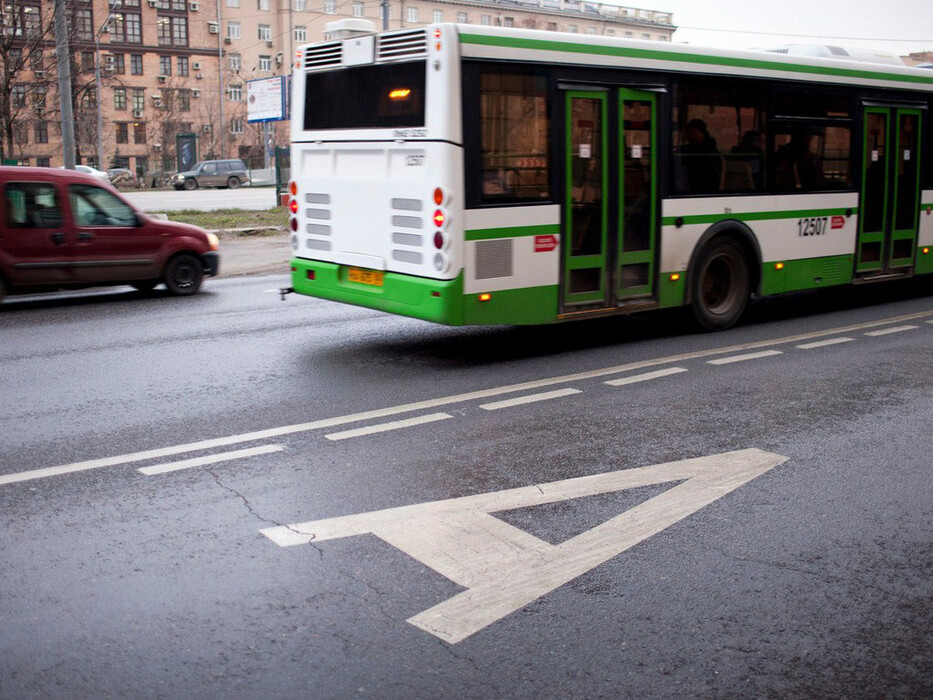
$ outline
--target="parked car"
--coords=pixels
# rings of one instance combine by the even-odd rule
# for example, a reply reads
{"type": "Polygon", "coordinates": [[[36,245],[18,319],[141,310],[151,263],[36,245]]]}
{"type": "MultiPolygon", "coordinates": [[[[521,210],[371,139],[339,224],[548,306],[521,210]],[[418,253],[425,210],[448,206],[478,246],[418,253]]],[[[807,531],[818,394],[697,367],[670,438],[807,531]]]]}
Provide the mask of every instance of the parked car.
{"type": "Polygon", "coordinates": [[[124,168],[112,168],[107,171],[107,173],[110,183],[116,186],[123,186],[134,187],[138,185],[137,178],[135,174],[131,170],[124,168]]]}
{"type": "Polygon", "coordinates": [[[218,236],[191,225],[153,219],[133,208],[114,187],[94,176],[71,170],[6,166],[0,166],[0,300],[7,294],[108,285],[126,284],[147,292],[162,282],[173,295],[191,295],[198,291],[205,276],[215,276],[219,269],[218,236]]]}
{"type": "Polygon", "coordinates": [[[172,179],[172,185],[177,190],[183,189],[192,190],[202,187],[223,187],[234,188],[250,184],[249,174],[244,162],[239,159],[231,159],[227,160],[210,160],[198,162],[190,171],[180,172],[174,175],[172,179]]]}
{"type": "MultiPolygon", "coordinates": [[[[81,164],[75,165],[75,171],[90,175],[104,182],[110,182],[110,178],[108,174],[91,166],[81,164]]],[[[66,168],[62,167],[60,169],[64,170],[66,168]]]]}

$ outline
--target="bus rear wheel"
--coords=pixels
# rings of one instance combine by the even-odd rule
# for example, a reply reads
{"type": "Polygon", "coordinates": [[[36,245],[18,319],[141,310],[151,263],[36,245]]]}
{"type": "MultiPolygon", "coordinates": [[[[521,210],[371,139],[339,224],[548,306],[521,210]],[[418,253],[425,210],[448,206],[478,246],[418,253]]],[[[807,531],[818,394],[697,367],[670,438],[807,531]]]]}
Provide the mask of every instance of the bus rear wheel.
{"type": "Polygon", "coordinates": [[[692,277],[691,305],[695,319],[702,329],[710,331],[727,329],[736,323],[745,311],[750,295],[750,279],[747,258],[741,246],[734,239],[722,238],[713,241],[699,254],[692,277]]]}

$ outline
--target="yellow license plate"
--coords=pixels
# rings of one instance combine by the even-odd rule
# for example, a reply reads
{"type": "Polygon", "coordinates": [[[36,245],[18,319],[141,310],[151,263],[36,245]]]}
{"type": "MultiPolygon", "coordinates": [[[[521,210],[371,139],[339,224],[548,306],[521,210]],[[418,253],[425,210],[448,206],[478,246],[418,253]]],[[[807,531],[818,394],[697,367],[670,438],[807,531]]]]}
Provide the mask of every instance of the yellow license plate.
{"type": "Polygon", "coordinates": [[[380,271],[357,268],[352,267],[348,269],[348,281],[356,283],[382,287],[384,283],[384,273],[380,271]]]}

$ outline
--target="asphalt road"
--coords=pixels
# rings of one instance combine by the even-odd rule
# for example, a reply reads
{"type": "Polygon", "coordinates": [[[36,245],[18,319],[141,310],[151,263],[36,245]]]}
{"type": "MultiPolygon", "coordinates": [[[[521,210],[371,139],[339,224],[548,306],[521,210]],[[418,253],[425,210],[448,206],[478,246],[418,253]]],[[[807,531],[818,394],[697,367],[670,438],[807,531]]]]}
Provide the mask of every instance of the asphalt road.
{"type": "Polygon", "coordinates": [[[933,690],[933,488],[929,474],[933,424],[933,296],[918,284],[793,297],[759,304],[741,327],[711,335],[689,333],[675,313],[546,328],[447,328],[305,298],[278,299],[284,276],[209,280],[200,296],[183,299],[113,290],[9,301],[0,307],[0,650],[0,697],[179,696],[218,697],[927,697],[933,690]]]}
{"type": "Polygon", "coordinates": [[[163,211],[196,210],[203,211],[232,208],[250,210],[264,210],[277,206],[275,187],[244,187],[236,189],[200,189],[192,191],[168,189],[164,190],[124,189],[120,192],[134,205],[144,211],[163,211]]]}

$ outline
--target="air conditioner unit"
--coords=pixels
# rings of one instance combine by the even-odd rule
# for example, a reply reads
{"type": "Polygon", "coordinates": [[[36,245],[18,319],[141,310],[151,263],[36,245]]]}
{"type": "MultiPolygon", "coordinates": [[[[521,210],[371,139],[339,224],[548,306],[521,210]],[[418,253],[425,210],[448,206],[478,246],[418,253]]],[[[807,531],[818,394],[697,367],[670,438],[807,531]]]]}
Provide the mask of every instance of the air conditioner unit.
{"type": "Polygon", "coordinates": [[[161,83],[165,83],[167,79],[167,76],[165,75],[158,75],[158,81],[161,83]]]}
{"type": "Polygon", "coordinates": [[[204,133],[210,133],[212,130],[212,126],[209,124],[205,124],[202,128],[204,133]]]}
{"type": "Polygon", "coordinates": [[[134,119],[138,119],[142,118],[143,114],[143,110],[141,109],[135,109],[132,111],[133,117],[134,119]]]}
{"type": "Polygon", "coordinates": [[[281,66],[283,62],[283,57],[281,53],[275,56],[275,61],[276,65],[281,66]]]}
{"type": "Polygon", "coordinates": [[[36,105],[35,110],[36,115],[40,116],[44,116],[45,108],[42,106],[37,106],[36,105]]]}
{"type": "Polygon", "coordinates": [[[219,32],[219,23],[217,22],[210,22],[208,23],[209,29],[209,33],[212,34],[218,34],[219,32]]]}
{"type": "Polygon", "coordinates": [[[197,2],[189,2],[189,11],[193,12],[197,12],[200,8],[200,4],[197,2]]]}
{"type": "Polygon", "coordinates": [[[202,79],[203,79],[203,73],[199,72],[197,74],[196,72],[195,78],[199,80],[202,79]]]}
{"type": "Polygon", "coordinates": [[[34,75],[39,78],[41,78],[45,76],[45,70],[39,69],[34,71],[34,75]]]}
{"type": "Polygon", "coordinates": [[[195,89],[193,90],[192,91],[192,97],[197,98],[201,97],[201,92],[199,89],[195,89]]]}
{"type": "Polygon", "coordinates": [[[232,41],[230,37],[226,37],[224,40],[224,44],[229,45],[233,42],[232,41]]]}
{"type": "Polygon", "coordinates": [[[266,45],[268,48],[272,48],[273,46],[273,41],[269,40],[266,41],[266,45]]]}
{"type": "Polygon", "coordinates": [[[157,8],[159,4],[159,0],[148,0],[148,3],[151,8],[157,8]]]}
{"type": "Polygon", "coordinates": [[[201,63],[196,61],[192,63],[192,70],[197,71],[201,70],[201,63]]]}

